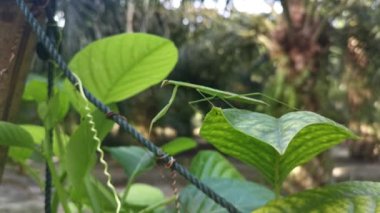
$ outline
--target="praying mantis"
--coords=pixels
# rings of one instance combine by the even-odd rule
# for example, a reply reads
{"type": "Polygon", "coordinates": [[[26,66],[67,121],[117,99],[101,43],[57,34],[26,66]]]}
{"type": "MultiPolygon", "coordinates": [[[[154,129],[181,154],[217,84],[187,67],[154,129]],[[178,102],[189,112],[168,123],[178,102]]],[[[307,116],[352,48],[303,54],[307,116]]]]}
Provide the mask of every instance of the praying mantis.
{"type": "Polygon", "coordinates": [[[168,102],[161,110],[152,120],[150,124],[149,132],[151,132],[153,125],[161,118],[165,115],[173,103],[174,101],[179,87],[185,87],[194,89],[200,93],[204,98],[196,101],[188,102],[191,104],[203,101],[208,101],[215,98],[219,98],[229,104],[227,101],[229,100],[236,101],[249,104],[258,105],[269,106],[269,104],[263,101],[258,99],[252,98],[249,96],[262,96],[268,99],[282,104],[286,104],[282,102],[260,93],[239,94],[225,91],[216,89],[209,87],[204,86],[185,82],[170,80],[164,80],[161,85],[162,87],[168,85],[174,85],[174,88],[171,97],[168,102]],[[203,94],[211,95],[209,97],[203,96],[203,94]]]}

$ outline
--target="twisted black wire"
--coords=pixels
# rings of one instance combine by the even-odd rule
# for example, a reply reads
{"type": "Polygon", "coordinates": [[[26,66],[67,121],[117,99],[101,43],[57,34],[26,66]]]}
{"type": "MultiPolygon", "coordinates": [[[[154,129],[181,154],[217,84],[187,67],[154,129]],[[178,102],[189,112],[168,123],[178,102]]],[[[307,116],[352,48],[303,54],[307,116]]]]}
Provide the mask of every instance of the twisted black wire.
{"type": "MultiPolygon", "coordinates": [[[[77,85],[77,80],[68,67],[63,58],[58,52],[55,48],[55,46],[50,40],[47,36],[42,28],[32,14],[26,5],[23,0],[16,0],[16,2],[39,39],[50,54],[50,56],[58,65],[65,75],[73,85],[77,85]]],[[[232,213],[236,213],[240,212],[235,206],[225,199],[216,193],[210,188],[203,183],[194,176],[184,167],[180,163],[174,162],[172,169],[176,170],[180,174],[218,204],[225,208],[232,213]]],[[[170,162],[171,157],[162,151],[161,149],[145,138],[133,127],[121,116],[117,114],[113,114],[112,119],[122,127],[126,131],[130,133],[136,140],[142,144],[157,156],[165,156],[161,159],[166,163],[170,162]]],[[[100,110],[104,113],[108,114],[112,112],[111,109],[104,104],[96,98],[85,88],[83,88],[84,93],[87,99],[92,103],[100,110]]]]}
{"type": "MultiPolygon", "coordinates": [[[[49,38],[55,43],[57,42],[55,31],[57,26],[54,19],[54,15],[56,7],[55,1],[51,0],[45,9],[46,13],[47,21],[46,33],[49,38]]],[[[50,169],[47,162],[45,165],[45,190],[44,207],[45,213],[51,213],[52,188],[52,178],[50,169]]],[[[47,74],[48,83],[47,86],[47,97],[49,102],[53,96],[54,80],[54,65],[51,60],[47,60],[47,67],[48,65],[47,74]]],[[[47,153],[51,153],[51,148],[53,145],[53,130],[51,127],[48,131],[48,143],[50,143],[48,147],[50,149],[47,153]]],[[[52,156],[47,156],[50,157],[52,156]]]]}

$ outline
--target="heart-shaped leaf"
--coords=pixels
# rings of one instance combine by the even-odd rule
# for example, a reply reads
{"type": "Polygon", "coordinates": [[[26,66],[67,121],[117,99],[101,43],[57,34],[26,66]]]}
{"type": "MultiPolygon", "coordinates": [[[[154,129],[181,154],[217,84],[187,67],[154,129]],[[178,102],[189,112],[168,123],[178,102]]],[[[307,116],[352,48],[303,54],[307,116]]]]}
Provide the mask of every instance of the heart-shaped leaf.
{"type": "Polygon", "coordinates": [[[197,146],[197,142],[194,140],[190,138],[184,137],[179,137],[165,144],[161,147],[163,151],[170,155],[176,155],[181,153],[192,149],[196,147],[197,146]]]}
{"type": "MultiPolygon", "coordinates": [[[[242,212],[250,212],[262,206],[275,197],[274,193],[265,187],[258,184],[242,180],[220,179],[213,178],[202,181],[220,195],[230,202],[242,212]]],[[[213,201],[200,191],[193,186],[189,186],[181,191],[180,196],[181,208],[181,212],[192,213],[206,212],[209,213],[223,213],[228,211],[213,201]]]]}
{"type": "Polygon", "coordinates": [[[278,189],[291,170],[297,166],[306,162],[323,151],[347,139],[356,137],[348,129],[324,117],[314,113],[302,111],[289,113],[278,119],[265,114],[236,109],[226,109],[214,108],[206,115],[200,134],[222,152],[232,156],[254,166],[264,175],[266,179],[278,189]]]}
{"type": "Polygon", "coordinates": [[[140,147],[134,146],[124,147],[126,146],[122,146],[120,147],[106,148],[106,150],[110,152],[113,158],[121,164],[129,178],[133,179],[134,178],[138,175],[152,168],[155,164],[155,158],[154,158],[152,153],[145,149],[140,147]]]}
{"type": "Polygon", "coordinates": [[[190,170],[191,173],[200,179],[218,178],[222,178],[235,179],[244,180],[244,178],[230,162],[217,152],[213,151],[201,151],[194,157],[191,163],[190,170]]]}
{"type": "Polygon", "coordinates": [[[34,148],[34,144],[33,139],[29,133],[18,125],[12,123],[1,121],[0,122],[0,145],[28,148],[28,149],[32,149],[34,148]]]}
{"type": "Polygon", "coordinates": [[[178,55],[175,45],[169,40],[157,36],[140,33],[135,33],[125,34],[108,37],[92,43],[76,54],[70,62],[69,66],[80,78],[84,86],[88,88],[97,98],[106,103],[110,103],[120,101],[136,94],[161,81],[170,73],[177,61],[178,55]]]}
{"type": "Polygon", "coordinates": [[[380,212],[380,183],[363,181],[354,181],[352,182],[345,182],[321,188],[305,191],[282,199],[274,200],[258,210],[254,211],[256,213],[264,213],[268,212],[272,213],[315,212],[324,212],[328,213],[343,212],[380,212]]]}

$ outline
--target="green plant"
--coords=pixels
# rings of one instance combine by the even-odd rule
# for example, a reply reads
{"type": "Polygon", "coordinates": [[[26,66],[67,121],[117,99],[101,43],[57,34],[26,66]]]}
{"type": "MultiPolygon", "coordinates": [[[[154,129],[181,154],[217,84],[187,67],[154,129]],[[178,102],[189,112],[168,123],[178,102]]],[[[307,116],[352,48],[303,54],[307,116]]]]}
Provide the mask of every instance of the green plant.
{"type": "MultiPolygon", "coordinates": [[[[31,101],[37,104],[38,115],[44,126],[30,125],[17,125],[4,122],[0,122],[0,144],[10,146],[10,157],[17,162],[31,174],[42,189],[43,185],[37,171],[30,168],[27,161],[30,157],[39,156],[46,161],[51,171],[53,184],[56,190],[53,196],[53,212],[57,212],[59,203],[66,212],[81,212],[89,208],[94,212],[115,212],[115,197],[115,191],[97,180],[91,173],[97,161],[96,150],[103,152],[97,148],[99,142],[96,137],[102,140],[112,128],[113,122],[109,120],[99,111],[88,105],[87,100],[71,86],[67,80],[56,79],[52,99],[47,100],[47,83],[45,79],[39,76],[31,75],[28,81],[22,98],[27,101],[31,101]],[[70,136],[63,132],[62,123],[70,108],[70,104],[83,119],[70,136]],[[49,137],[45,137],[50,129],[53,129],[53,142],[49,141],[49,137]],[[53,163],[53,156],[60,160],[58,164],[53,163]],[[96,132],[92,130],[92,120],[95,124],[96,132]]],[[[109,37],[92,43],[75,55],[69,65],[79,78],[82,84],[86,87],[99,99],[110,106],[112,110],[117,111],[115,103],[135,95],[151,86],[160,82],[169,74],[177,61],[178,54],[175,46],[171,41],[152,35],[137,33],[135,34],[123,34],[109,37]]],[[[126,169],[130,180],[122,193],[123,201],[122,211],[134,208],[128,196],[128,192],[145,191],[151,191],[151,188],[133,184],[134,177],[145,170],[147,165],[141,165],[138,160],[136,165],[128,164],[131,169],[126,169]]],[[[189,143],[193,147],[194,143],[188,141],[188,145],[178,150],[171,148],[173,154],[189,148],[189,143]]],[[[128,147],[127,150],[145,152],[142,148],[128,147]]],[[[110,147],[111,154],[115,155],[116,151],[110,147]]],[[[153,156],[149,156],[150,164],[153,156]]],[[[128,160],[134,156],[129,156],[128,160]]]]}
{"type": "MultiPolygon", "coordinates": [[[[192,173],[243,212],[307,211],[346,211],[351,207],[376,211],[380,208],[378,204],[380,184],[371,182],[347,182],[308,191],[282,198],[281,193],[282,184],[292,169],[346,139],[357,138],[348,129],[318,114],[303,111],[287,113],[278,119],[265,114],[233,108],[229,109],[221,109],[213,106],[205,118],[201,130],[201,136],[223,153],[236,158],[247,164],[255,167],[272,187],[273,191],[262,185],[246,180],[231,163],[218,152],[210,151],[203,151],[197,154],[192,161],[190,169],[192,173]]],[[[90,208],[92,212],[113,212],[117,203],[115,199],[115,192],[109,184],[105,185],[91,174],[97,159],[98,137],[101,141],[110,130],[113,124],[100,111],[85,107],[89,104],[67,81],[57,81],[52,99],[47,101],[46,80],[32,75],[28,82],[23,98],[37,103],[38,115],[45,126],[22,125],[0,122],[0,144],[11,146],[10,157],[25,168],[29,167],[26,160],[34,153],[46,160],[52,173],[53,182],[56,189],[53,200],[53,211],[57,211],[60,203],[66,212],[81,212],[90,208]],[[63,133],[61,124],[69,109],[70,103],[82,117],[82,121],[70,136],[63,133]],[[53,129],[53,142],[46,136],[49,129],[53,129]],[[59,159],[59,164],[55,165],[52,159],[53,155],[59,159]],[[92,130],[92,121],[96,124],[96,132],[92,130]]],[[[172,42],[158,37],[144,34],[125,34],[108,38],[92,43],[73,58],[70,65],[83,84],[98,98],[116,111],[115,103],[138,93],[164,79],[177,61],[177,51],[172,42]]],[[[167,204],[174,201],[175,197],[165,198],[159,189],[145,184],[135,183],[137,177],[155,165],[155,159],[151,153],[141,147],[130,146],[124,147],[105,148],[123,168],[129,179],[121,194],[116,196],[121,202],[122,212],[163,212],[167,204]]],[[[153,120],[151,126],[168,111],[175,98],[177,89],[181,86],[195,89],[203,96],[203,100],[210,101],[214,98],[257,104],[266,104],[265,102],[243,95],[223,91],[203,86],[177,81],[164,81],[164,84],[173,84],[175,89],[169,103],[153,120]]],[[[227,211],[216,204],[193,186],[187,186],[180,194],[181,209],[185,212],[222,212],[227,211]]],[[[172,155],[194,148],[197,143],[190,138],[179,138],[164,145],[162,149],[172,155]]],[[[42,182],[33,170],[29,168],[30,173],[42,187],[42,182]]]]}
{"type": "MultiPolygon", "coordinates": [[[[191,171],[217,192],[237,206],[243,212],[330,212],[334,211],[347,212],[350,208],[354,208],[361,212],[376,212],[380,207],[378,203],[379,195],[378,189],[380,184],[375,182],[361,181],[344,182],[306,191],[285,197],[281,195],[282,184],[292,169],[307,162],[320,153],[348,139],[358,139],[348,128],[313,112],[303,111],[290,112],[278,118],[266,114],[233,108],[223,109],[213,106],[205,117],[199,134],[221,152],[256,168],[272,187],[273,192],[265,187],[245,180],[231,164],[219,154],[215,152],[201,152],[192,160],[191,171]]],[[[192,186],[188,186],[181,193],[182,208],[184,212],[225,212],[226,210],[215,204],[211,199],[207,198],[192,186]]],[[[204,96],[204,100],[210,100],[216,96],[220,98],[236,97],[231,95],[216,95],[202,91],[210,96],[204,96]]],[[[199,86],[180,82],[169,81],[177,88],[180,84],[197,90],[199,86]]]]}

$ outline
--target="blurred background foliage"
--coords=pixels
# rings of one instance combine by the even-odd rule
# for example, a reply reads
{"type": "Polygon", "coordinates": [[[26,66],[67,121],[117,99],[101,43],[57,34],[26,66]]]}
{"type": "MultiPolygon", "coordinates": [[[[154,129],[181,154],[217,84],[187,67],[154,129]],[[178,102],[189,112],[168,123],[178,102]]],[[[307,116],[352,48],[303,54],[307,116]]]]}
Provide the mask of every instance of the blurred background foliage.
{"type": "MultiPolygon", "coordinates": [[[[351,156],[358,159],[374,160],[379,158],[380,118],[380,101],[378,92],[380,88],[380,0],[254,0],[106,0],[59,0],[56,19],[62,29],[63,39],[62,52],[68,61],[80,49],[92,41],[118,33],[145,32],[159,35],[173,40],[179,50],[179,61],[169,79],[184,81],[239,93],[261,92],[286,104],[281,104],[262,98],[272,105],[267,108],[244,106],[238,103],[231,103],[236,107],[244,107],[278,116],[293,109],[312,110],[348,126],[361,136],[361,140],[355,143],[347,142],[351,156]]],[[[186,105],[189,101],[201,99],[201,95],[194,91],[182,89],[178,92],[176,100],[166,117],[159,121],[150,137],[159,144],[177,136],[196,136],[203,116],[211,106],[208,101],[194,105],[186,105]]],[[[151,120],[167,102],[171,93],[171,88],[156,86],[141,94],[118,104],[120,111],[146,135],[151,120]]],[[[120,138],[128,137],[114,130],[115,137],[109,137],[108,144],[130,143],[120,138]]],[[[43,67],[37,59],[32,72],[42,73],[43,67]]],[[[213,99],[212,104],[223,107],[229,107],[226,103],[213,99]]],[[[68,120],[78,121],[77,115],[70,115],[68,120]]]]}

